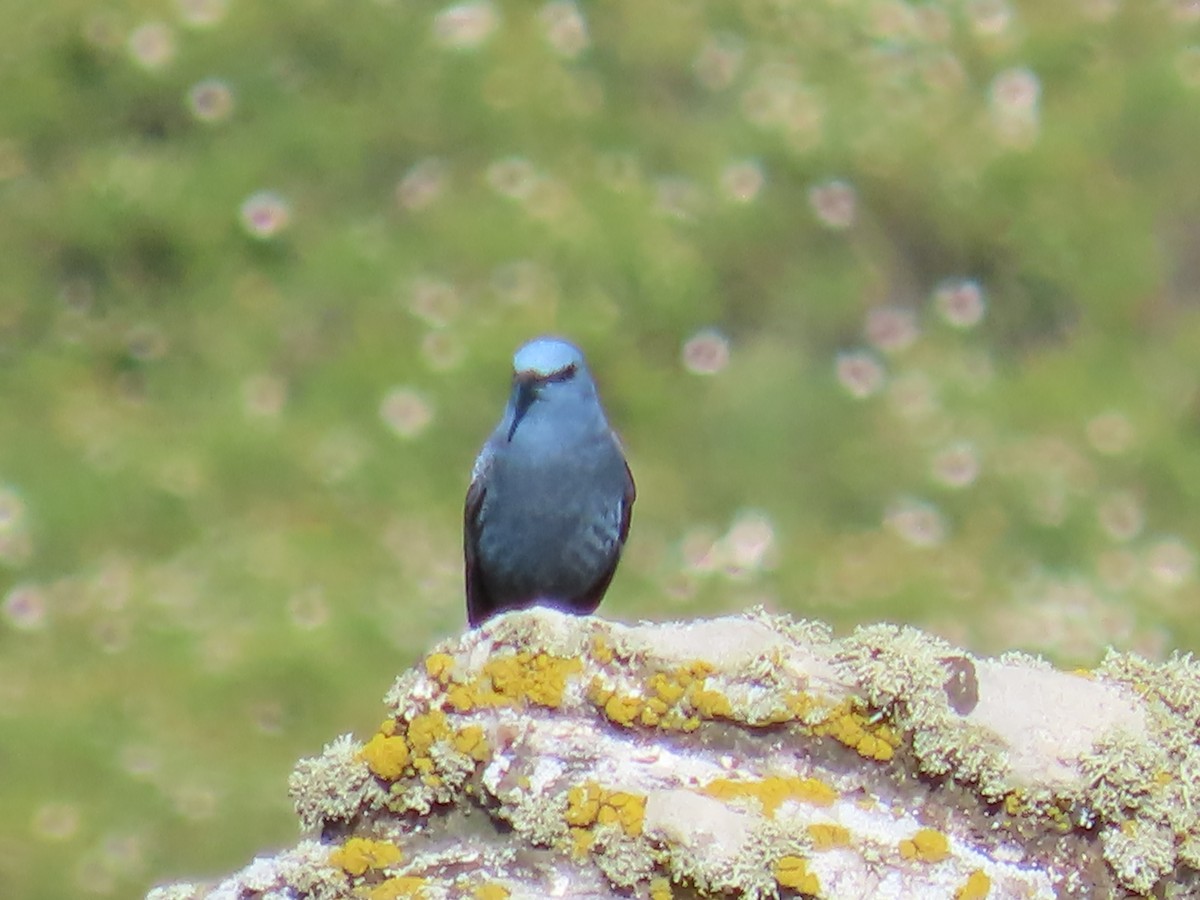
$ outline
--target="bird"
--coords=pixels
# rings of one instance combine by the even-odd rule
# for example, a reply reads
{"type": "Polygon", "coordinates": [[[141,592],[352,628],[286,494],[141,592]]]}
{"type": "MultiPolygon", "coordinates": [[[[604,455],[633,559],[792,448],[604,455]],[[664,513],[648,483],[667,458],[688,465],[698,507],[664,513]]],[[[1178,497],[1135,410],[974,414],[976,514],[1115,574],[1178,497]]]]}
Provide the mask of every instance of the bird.
{"type": "Polygon", "coordinates": [[[520,346],[513,357],[512,391],[502,418],[484,444],[474,465],[464,507],[465,586],[469,626],[475,627],[501,611],[547,606],[583,616],[596,610],[615,573],[629,530],[636,488],[620,442],[607,419],[582,351],[562,337],[542,336],[520,346]]]}

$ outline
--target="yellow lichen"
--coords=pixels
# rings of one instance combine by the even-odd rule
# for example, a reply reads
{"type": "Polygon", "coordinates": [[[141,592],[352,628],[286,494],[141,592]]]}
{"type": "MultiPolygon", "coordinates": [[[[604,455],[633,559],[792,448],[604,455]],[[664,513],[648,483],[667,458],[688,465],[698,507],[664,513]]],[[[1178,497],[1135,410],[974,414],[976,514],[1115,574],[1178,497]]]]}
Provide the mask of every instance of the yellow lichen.
{"type": "Polygon", "coordinates": [[[649,887],[650,900],[672,900],[673,896],[673,892],[670,881],[666,878],[661,877],[650,880],[649,887]]]}
{"type": "Polygon", "coordinates": [[[818,736],[828,735],[866,758],[881,761],[887,761],[893,758],[900,739],[893,728],[882,722],[876,722],[862,712],[853,701],[847,701],[832,709],[827,717],[813,728],[813,733],[818,736]]]}
{"type": "Polygon", "coordinates": [[[483,728],[477,725],[471,725],[463,728],[455,733],[452,740],[452,744],[457,751],[466,755],[478,762],[485,762],[490,757],[490,747],[486,739],[483,728]]]}
{"type": "Polygon", "coordinates": [[[568,805],[565,818],[569,826],[586,827],[596,822],[603,792],[599,785],[594,782],[588,782],[583,785],[572,788],[568,791],[567,801],[568,805]]]}
{"type": "Polygon", "coordinates": [[[828,784],[816,778],[785,778],[787,797],[817,806],[829,806],[839,797],[838,792],[828,784]]]}
{"type": "Polygon", "coordinates": [[[793,718],[798,719],[802,719],[811,713],[815,706],[815,701],[809,694],[803,693],[796,693],[787,698],[786,705],[793,718]]]}
{"type": "Polygon", "coordinates": [[[784,704],[780,707],[759,713],[751,719],[746,720],[748,724],[758,727],[762,727],[789,723],[795,720],[796,716],[788,705],[784,704]]]}
{"type": "Polygon", "coordinates": [[[830,806],[838,797],[836,790],[824,782],[814,778],[770,776],[759,780],[744,781],[725,779],[714,780],[703,788],[705,793],[723,800],[751,797],[758,800],[766,816],[773,817],[780,804],[788,800],[793,800],[819,806],[830,806]]]}
{"type": "Polygon", "coordinates": [[[480,705],[477,689],[474,684],[451,685],[446,692],[446,700],[457,712],[468,712],[480,705]]]}
{"type": "Polygon", "coordinates": [[[847,846],[850,842],[850,834],[847,828],[833,823],[815,823],[807,826],[807,832],[813,843],[814,849],[820,851],[847,846]]]}
{"type": "Polygon", "coordinates": [[[456,733],[451,730],[446,714],[437,709],[413,716],[402,735],[394,733],[395,728],[387,728],[388,722],[359,752],[359,757],[377,777],[393,782],[414,771],[429,787],[441,787],[441,778],[435,774],[437,768],[431,756],[431,748],[439,741],[451,739],[456,749],[478,760],[486,759],[487,745],[481,729],[474,725],[456,733]]]}
{"type": "Polygon", "coordinates": [[[597,823],[602,825],[607,824],[616,824],[618,821],[618,811],[613,807],[605,804],[600,806],[597,815],[597,823]]]}
{"type": "Polygon", "coordinates": [[[490,680],[492,689],[498,697],[512,705],[527,703],[555,709],[562,704],[568,677],[582,671],[582,660],[578,658],[562,658],[543,653],[523,651],[510,656],[494,657],[483,666],[483,675],[490,680]]]}
{"type": "Polygon", "coordinates": [[[981,870],[977,869],[970,874],[965,882],[955,891],[954,900],[986,900],[990,893],[991,882],[989,876],[981,870]]]}
{"type": "Polygon", "coordinates": [[[820,887],[819,881],[816,875],[808,870],[808,861],[800,857],[794,856],[784,856],[775,863],[773,870],[774,878],[780,886],[790,888],[805,894],[812,895],[818,894],[820,887]]]}
{"type": "Polygon", "coordinates": [[[629,696],[613,695],[605,703],[603,709],[605,716],[611,721],[623,726],[629,726],[639,717],[641,705],[638,698],[629,696]]]}
{"type": "Polygon", "coordinates": [[[488,746],[481,727],[472,726],[456,731],[451,728],[447,715],[440,710],[435,709],[412,716],[402,734],[376,734],[358,754],[372,772],[379,777],[393,782],[405,775],[415,773],[426,786],[437,789],[443,787],[443,778],[438,774],[432,751],[435,744],[446,740],[457,750],[479,761],[487,758],[488,746]]]}
{"type": "Polygon", "coordinates": [[[603,636],[597,635],[592,638],[591,647],[592,656],[600,665],[607,665],[613,662],[614,658],[614,653],[612,648],[603,636]]]}
{"type": "Polygon", "coordinates": [[[410,900],[421,900],[424,896],[423,889],[426,883],[426,879],[418,877],[402,876],[390,878],[370,889],[367,895],[368,900],[399,900],[404,897],[410,900]]]}
{"type": "Polygon", "coordinates": [[[598,677],[593,677],[588,686],[587,691],[587,697],[594,705],[602,707],[615,692],[615,691],[605,685],[604,681],[598,677]]]}
{"type": "Polygon", "coordinates": [[[570,831],[572,843],[572,855],[577,859],[581,859],[587,856],[592,847],[594,838],[591,830],[587,828],[578,828],[572,827],[570,831]]]}
{"type": "Polygon", "coordinates": [[[473,893],[474,900],[505,900],[509,897],[511,892],[504,886],[494,882],[490,882],[478,886],[474,888],[473,893]]]}
{"type": "Polygon", "coordinates": [[[679,674],[681,679],[686,679],[690,682],[691,679],[703,679],[712,674],[716,671],[715,666],[710,662],[703,660],[693,660],[684,667],[679,674]]]}
{"type": "Polygon", "coordinates": [[[454,657],[447,653],[432,653],[425,659],[425,667],[427,675],[444,686],[449,684],[455,662],[454,657]]]}
{"type": "Polygon", "coordinates": [[[404,738],[377,733],[359,752],[359,758],[363,760],[374,775],[385,780],[394,781],[403,775],[410,761],[409,748],[404,738]]]}
{"type": "Polygon", "coordinates": [[[1026,805],[1022,796],[1019,792],[1014,791],[1005,795],[1003,803],[1006,813],[1011,816],[1016,816],[1024,810],[1026,805]]]}
{"type": "Polygon", "coordinates": [[[669,672],[655,672],[644,682],[644,690],[622,695],[606,685],[599,679],[593,679],[588,688],[587,697],[611,721],[623,727],[638,725],[661,728],[665,730],[691,732],[698,729],[703,720],[734,717],[734,711],[730,699],[719,691],[704,687],[704,681],[713,670],[707,663],[696,661],[669,672]]]}
{"type": "Polygon", "coordinates": [[[863,757],[880,761],[889,761],[894,755],[894,749],[887,741],[876,735],[866,733],[854,747],[863,757]]]}
{"type": "Polygon", "coordinates": [[[1057,831],[1064,834],[1074,830],[1075,826],[1074,820],[1069,810],[1061,808],[1059,805],[1052,805],[1045,809],[1046,815],[1050,822],[1050,825],[1057,831]]]}
{"type": "Polygon", "coordinates": [[[674,680],[669,679],[665,673],[657,672],[649,679],[649,687],[663,702],[672,706],[683,698],[685,691],[685,686],[674,680]]]}
{"type": "Polygon", "coordinates": [[[690,688],[687,696],[688,700],[701,718],[709,719],[718,718],[729,718],[733,716],[732,706],[728,698],[720,692],[699,687],[699,683],[694,683],[690,688]]]}
{"type": "Polygon", "coordinates": [[[606,811],[611,810],[615,816],[614,820],[626,834],[632,837],[641,836],[644,818],[646,797],[640,795],[617,791],[608,794],[602,804],[597,818],[599,822],[605,823],[606,817],[606,811]]]}
{"type": "Polygon", "coordinates": [[[478,708],[519,707],[529,703],[555,709],[562,704],[568,677],[582,671],[582,660],[578,658],[562,658],[543,653],[524,651],[514,654],[493,656],[483,666],[477,677],[465,683],[448,685],[445,698],[454,711],[465,712],[478,708]]]}
{"type": "Polygon", "coordinates": [[[575,828],[584,828],[594,824],[617,825],[626,834],[632,837],[639,836],[642,832],[645,808],[645,796],[619,791],[608,791],[595,782],[589,781],[568,791],[565,819],[567,824],[575,828]]]}
{"type": "Polygon", "coordinates": [[[903,840],[899,843],[899,850],[902,858],[934,863],[942,861],[949,856],[949,842],[944,834],[934,829],[922,828],[915,833],[912,838],[903,840]]]}
{"type": "Polygon", "coordinates": [[[381,869],[399,862],[402,857],[400,849],[390,842],[355,837],[349,839],[342,845],[333,849],[329,856],[329,864],[342,870],[352,876],[361,876],[369,870],[381,869]]]}
{"type": "Polygon", "coordinates": [[[409,722],[406,734],[406,738],[413,755],[419,757],[429,756],[429,751],[433,744],[450,736],[451,731],[446,714],[438,710],[431,711],[413,716],[409,722]]]}
{"type": "Polygon", "coordinates": [[[646,700],[639,717],[641,724],[650,727],[658,726],[662,721],[669,709],[666,703],[657,697],[653,697],[646,700]]]}

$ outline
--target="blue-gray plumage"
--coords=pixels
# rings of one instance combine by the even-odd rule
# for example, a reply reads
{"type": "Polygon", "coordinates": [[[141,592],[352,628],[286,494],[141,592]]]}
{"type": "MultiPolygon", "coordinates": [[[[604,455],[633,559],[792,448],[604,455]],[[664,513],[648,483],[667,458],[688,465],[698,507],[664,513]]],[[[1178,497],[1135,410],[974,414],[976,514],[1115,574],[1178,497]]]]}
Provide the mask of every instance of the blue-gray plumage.
{"type": "Polygon", "coordinates": [[[515,354],[512,392],[503,417],[477,457],[465,505],[464,532],[466,592],[469,623],[474,627],[500,611],[544,604],[581,615],[595,610],[613,577],[629,527],[636,490],[619,442],[608,423],[581,351],[565,340],[543,336],[524,345],[515,354]]]}

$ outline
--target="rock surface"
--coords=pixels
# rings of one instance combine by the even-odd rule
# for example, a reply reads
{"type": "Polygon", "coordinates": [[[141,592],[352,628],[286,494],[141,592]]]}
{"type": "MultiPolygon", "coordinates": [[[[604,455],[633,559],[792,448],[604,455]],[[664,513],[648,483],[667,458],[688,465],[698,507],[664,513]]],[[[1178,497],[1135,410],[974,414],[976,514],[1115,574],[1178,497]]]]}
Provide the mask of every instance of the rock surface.
{"type": "Polygon", "coordinates": [[[344,735],[294,771],[290,789],[308,838],[214,885],[179,884],[155,889],[148,900],[229,900],[562,897],[694,898],[707,896],[860,898],[1105,898],[1150,893],[1170,898],[1200,895],[1200,816],[1192,800],[1200,788],[1200,667],[1189,657],[1156,664],[1113,653],[1095,671],[1067,673],[1020,653],[982,660],[915,629],[878,625],[835,640],[824,626],[755,612],[716,620],[634,626],[534,609],[505,615],[436,648],[391,688],[383,728],[364,743],[344,735]]]}

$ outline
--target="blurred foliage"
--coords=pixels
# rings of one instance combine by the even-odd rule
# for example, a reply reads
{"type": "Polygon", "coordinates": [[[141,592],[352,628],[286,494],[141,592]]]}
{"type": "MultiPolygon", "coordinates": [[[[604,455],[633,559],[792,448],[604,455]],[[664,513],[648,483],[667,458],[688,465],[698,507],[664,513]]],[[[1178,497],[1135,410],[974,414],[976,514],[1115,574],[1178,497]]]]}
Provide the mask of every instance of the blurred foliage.
{"type": "Polygon", "coordinates": [[[228,870],[294,833],[284,786],[291,762],[342,731],[371,729],[390,678],[463,622],[459,521],[470,463],[505,402],[511,350],[537,332],[563,332],[583,344],[629,453],[640,491],[627,557],[602,611],[617,618],[700,616],[759,603],[849,626],[879,619],[913,622],[983,651],[1025,647],[1088,663],[1110,643],[1155,656],[1197,644],[1200,451],[1200,10],[1194,0],[659,2],[525,4],[194,0],[6,0],[0,139],[0,891],[4,897],[135,896],[156,880],[228,870]]]}

